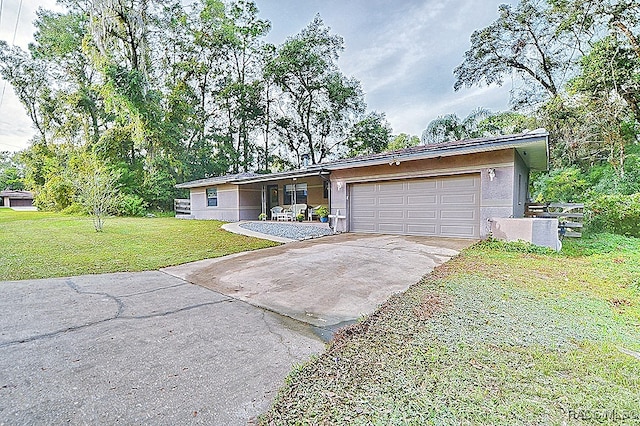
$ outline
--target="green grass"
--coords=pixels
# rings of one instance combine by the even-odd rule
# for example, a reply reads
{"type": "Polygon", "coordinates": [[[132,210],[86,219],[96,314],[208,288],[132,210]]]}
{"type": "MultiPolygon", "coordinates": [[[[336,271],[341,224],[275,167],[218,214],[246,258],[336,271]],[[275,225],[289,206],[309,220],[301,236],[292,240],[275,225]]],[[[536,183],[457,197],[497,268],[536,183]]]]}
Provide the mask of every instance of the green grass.
{"type": "Polygon", "coordinates": [[[518,244],[483,242],[470,248],[426,277],[403,294],[394,296],[375,313],[356,325],[341,331],[323,354],[294,370],[281,390],[272,409],[261,418],[262,424],[531,424],[639,424],[640,415],[640,240],[609,235],[596,235],[580,240],[565,240],[565,251],[556,254],[518,244]]]}
{"type": "Polygon", "coordinates": [[[102,233],[95,232],[90,218],[39,212],[16,212],[9,209],[0,209],[0,280],[15,280],[113,272],[153,270],[172,265],[276,245],[276,243],[226,232],[220,228],[223,223],[216,221],[179,220],[172,217],[144,218],[108,218],[102,233]]]}

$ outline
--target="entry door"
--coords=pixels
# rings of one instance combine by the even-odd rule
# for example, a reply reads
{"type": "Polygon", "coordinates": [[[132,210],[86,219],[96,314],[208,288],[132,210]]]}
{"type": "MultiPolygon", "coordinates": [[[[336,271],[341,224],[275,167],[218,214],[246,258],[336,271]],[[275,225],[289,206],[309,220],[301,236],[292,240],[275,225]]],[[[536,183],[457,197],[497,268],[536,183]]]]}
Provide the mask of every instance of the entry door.
{"type": "Polygon", "coordinates": [[[278,186],[276,185],[268,185],[267,188],[268,195],[267,200],[267,210],[269,211],[274,207],[279,205],[279,201],[278,186]]]}

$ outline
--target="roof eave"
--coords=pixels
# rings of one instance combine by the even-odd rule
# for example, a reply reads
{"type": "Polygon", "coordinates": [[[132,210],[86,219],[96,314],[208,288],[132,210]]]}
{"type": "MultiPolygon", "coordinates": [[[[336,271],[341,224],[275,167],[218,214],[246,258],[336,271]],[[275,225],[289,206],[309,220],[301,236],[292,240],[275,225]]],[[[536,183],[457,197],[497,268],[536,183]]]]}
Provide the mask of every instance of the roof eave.
{"type": "Polygon", "coordinates": [[[504,149],[523,149],[539,144],[538,148],[544,152],[544,165],[538,164],[539,163],[527,164],[532,170],[546,170],[548,162],[548,134],[544,133],[501,141],[476,145],[449,147],[420,152],[408,153],[390,153],[387,155],[372,159],[339,162],[325,165],[326,170],[340,170],[350,168],[371,166],[388,164],[391,161],[409,161],[478,153],[496,151],[504,149]]]}

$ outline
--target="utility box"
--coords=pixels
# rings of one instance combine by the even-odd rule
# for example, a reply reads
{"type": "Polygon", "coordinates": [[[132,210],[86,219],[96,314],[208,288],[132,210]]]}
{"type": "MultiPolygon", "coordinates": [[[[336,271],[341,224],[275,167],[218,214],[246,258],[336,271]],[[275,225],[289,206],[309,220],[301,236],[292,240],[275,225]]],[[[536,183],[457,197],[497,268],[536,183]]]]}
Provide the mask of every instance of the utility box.
{"type": "Polygon", "coordinates": [[[558,238],[558,220],[554,218],[490,218],[492,236],[497,239],[507,241],[515,241],[522,240],[540,246],[548,247],[560,252],[562,244],[558,238]]]}

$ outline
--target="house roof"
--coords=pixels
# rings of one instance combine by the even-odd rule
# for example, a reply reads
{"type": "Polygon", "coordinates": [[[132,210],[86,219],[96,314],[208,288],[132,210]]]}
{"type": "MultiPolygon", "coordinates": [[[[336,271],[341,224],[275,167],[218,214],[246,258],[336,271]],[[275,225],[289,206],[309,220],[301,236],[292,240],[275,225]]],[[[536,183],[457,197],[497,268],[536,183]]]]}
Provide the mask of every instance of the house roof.
{"type": "Polygon", "coordinates": [[[362,167],[389,163],[451,156],[496,151],[506,149],[515,149],[530,169],[535,170],[547,170],[549,158],[548,145],[548,133],[544,128],[519,134],[504,135],[416,146],[400,150],[361,156],[343,159],[332,162],[313,165],[306,168],[291,171],[268,174],[245,173],[198,180],[175,185],[179,188],[191,188],[224,184],[245,184],[277,180],[298,177],[317,176],[321,174],[327,174],[331,171],[357,167],[362,167]]]}
{"type": "Polygon", "coordinates": [[[417,146],[395,151],[368,155],[344,159],[325,164],[324,168],[328,170],[337,170],[346,168],[367,166],[388,163],[392,161],[405,161],[494,151],[512,148],[517,150],[529,168],[535,170],[547,170],[549,157],[548,150],[548,132],[542,128],[534,131],[524,133],[463,140],[417,146]]]}
{"type": "Polygon", "coordinates": [[[176,185],[176,188],[190,188],[206,186],[213,185],[217,185],[235,182],[245,179],[254,177],[259,176],[266,176],[255,173],[240,173],[236,174],[229,174],[221,176],[215,177],[206,178],[187,182],[176,185]]]}
{"type": "Polygon", "coordinates": [[[0,191],[0,197],[8,197],[12,199],[33,199],[33,193],[29,191],[15,190],[2,190],[4,191],[0,191]]]}

